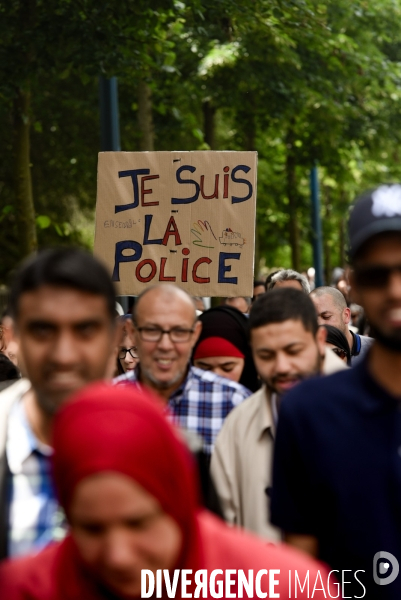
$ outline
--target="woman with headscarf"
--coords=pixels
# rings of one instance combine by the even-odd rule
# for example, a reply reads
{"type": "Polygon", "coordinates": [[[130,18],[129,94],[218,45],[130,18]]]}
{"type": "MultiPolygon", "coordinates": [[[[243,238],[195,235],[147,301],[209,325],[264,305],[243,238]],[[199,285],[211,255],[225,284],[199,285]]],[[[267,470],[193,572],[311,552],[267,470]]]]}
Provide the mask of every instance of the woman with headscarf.
{"type": "MultiPolygon", "coordinates": [[[[54,430],[54,477],[59,498],[70,524],[70,533],[64,541],[54,544],[35,556],[11,561],[0,566],[0,583],[1,597],[7,600],[125,600],[141,597],[141,571],[146,569],[157,581],[157,571],[172,578],[175,569],[188,569],[193,583],[196,570],[206,569],[209,575],[213,569],[242,569],[248,576],[248,569],[281,569],[274,591],[282,598],[288,598],[288,572],[296,569],[303,582],[307,574],[315,580],[319,568],[323,580],[327,581],[327,571],[305,555],[284,546],[269,545],[245,533],[232,529],[199,507],[197,489],[191,456],[165,417],[157,400],[135,388],[112,387],[103,383],[90,386],[62,408],[56,418],[54,430]]],[[[261,579],[262,592],[268,592],[267,572],[261,579]]],[[[313,597],[320,599],[327,596],[319,591],[313,597]]],[[[181,584],[174,597],[181,598],[181,584]]],[[[187,591],[195,591],[192,583],[187,591]]],[[[306,590],[298,596],[306,598],[306,590]]],[[[164,587],[162,597],[168,597],[164,587]]],[[[211,597],[207,586],[206,597],[211,597]]]]}
{"type": "Polygon", "coordinates": [[[253,392],[259,390],[260,384],[254,364],[250,347],[248,341],[248,318],[236,308],[227,306],[221,306],[205,311],[199,318],[202,324],[202,331],[193,352],[193,362],[195,366],[204,370],[210,370],[219,375],[240,383],[253,392]]]}
{"type": "Polygon", "coordinates": [[[322,325],[326,330],[327,334],[326,339],[326,346],[330,348],[335,354],[349,366],[351,365],[351,357],[350,348],[347,340],[344,334],[337,328],[333,326],[329,325],[322,325]]]}

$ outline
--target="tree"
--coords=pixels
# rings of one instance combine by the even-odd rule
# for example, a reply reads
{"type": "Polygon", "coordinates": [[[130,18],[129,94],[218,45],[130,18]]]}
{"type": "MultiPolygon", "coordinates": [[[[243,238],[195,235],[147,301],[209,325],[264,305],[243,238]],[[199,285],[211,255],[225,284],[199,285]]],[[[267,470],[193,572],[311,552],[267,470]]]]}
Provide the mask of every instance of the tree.
{"type": "Polygon", "coordinates": [[[12,178],[15,186],[13,207],[18,239],[19,254],[23,256],[36,249],[37,243],[34,200],[32,191],[30,134],[34,115],[32,109],[39,97],[42,101],[45,93],[54,88],[54,83],[73,74],[85,82],[102,72],[116,74],[129,68],[138,72],[145,60],[148,40],[160,24],[160,13],[171,15],[169,2],[145,2],[140,0],[134,3],[124,1],[117,3],[108,1],[100,3],[89,0],[74,1],[70,0],[12,0],[0,6],[0,92],[4,104],[12,115],[13,121],[12,178]]]}

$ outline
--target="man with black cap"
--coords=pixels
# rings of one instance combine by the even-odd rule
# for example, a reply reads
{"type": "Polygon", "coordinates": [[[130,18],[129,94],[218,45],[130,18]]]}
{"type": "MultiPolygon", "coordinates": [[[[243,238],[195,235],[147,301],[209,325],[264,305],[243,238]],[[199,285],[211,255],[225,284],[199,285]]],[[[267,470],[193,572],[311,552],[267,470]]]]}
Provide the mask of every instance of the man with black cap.
{"type": "Polygon", "coordinates": [[[401,559],[401,295],[401,185],[383,185],[361,197],[351,213],[349,225],[352,297],[364,308],[376,338],[365,358],[353,369],[320,380],[305,382],[289,393],[282,404],[276,440],[271,511],[272,522],[283,530],[287,541],[318,557],[347,577],[342,596],[398,600],[401,596],[401,577],[397,578],[401,559]]]}

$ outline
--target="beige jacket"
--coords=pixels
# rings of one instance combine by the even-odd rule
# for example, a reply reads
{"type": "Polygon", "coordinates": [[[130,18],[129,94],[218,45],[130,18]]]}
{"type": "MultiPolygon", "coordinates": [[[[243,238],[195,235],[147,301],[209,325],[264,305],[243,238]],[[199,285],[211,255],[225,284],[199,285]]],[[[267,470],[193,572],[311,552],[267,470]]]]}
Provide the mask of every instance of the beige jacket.
{"type": "MultiPolygon", "coordinates": [[[[279,531],[269,523],[269,493],[272,479],[271,470],[275,432],[271,393],[264,385],[262,388],[230,412],[225,421],[216,441],[211,461],[211,473],[226,521],[231,524],[241,526],[273,541],[281,539],[279,531]]],[[[327,349],[322,373],[328,375],[348,367],[331,350],[327,349]]]]}

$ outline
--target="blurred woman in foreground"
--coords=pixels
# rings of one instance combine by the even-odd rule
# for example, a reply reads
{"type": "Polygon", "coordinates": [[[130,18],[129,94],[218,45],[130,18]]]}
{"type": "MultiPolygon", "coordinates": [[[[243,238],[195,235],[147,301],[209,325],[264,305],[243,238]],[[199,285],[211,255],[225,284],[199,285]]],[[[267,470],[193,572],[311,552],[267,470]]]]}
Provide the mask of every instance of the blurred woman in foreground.
{"type": "MultiPolygon", "coordinates": [[[[112,387],[106,384],[95,384],[76,395],[75,399],[62,408],[56,418],[54,433],[54,475],[59,498],[70,523],[71,533],[64,541],[51,546],[35,556],[4,563],[0,568],[0,583],[1,597],[10,600],[118,600],[141,597],[141,569],[148,569],[156,577],[156,570],[168,569],[172,581],[173,569],[192,569],[191,582],[197,570],[229,569],[244,570],[281,569],[275,591],[282,598],[288,598],[288,570],[296,568],[303,582],[309,569],[309,577],[316,578],[318,565],[308,557],[286,547],[269,545],[247,534],[232,529],[199,507],[197,489],[191,456],[165,417],[158,402],[148,394],[134,388],[112,387]]],[[[265,575],[261,579],[262,592],[268,592],[269,579],[265,575]]],[[[323,581],[327,581],[327,571],[320,566],[323,581]]],[[[320,591],[313,597],[320,599],[326,596],[320,591]]],[[[177,588],[176,598],[181,595],[181,581],[177,588]]],[[[193,593],[195,585],[189,585],[187,592],[193,593]]],[[[297,597],[306,598],[306,590],[297,597]]],[[[230,591],[235,593],[235,582],[230,591]]]]}

